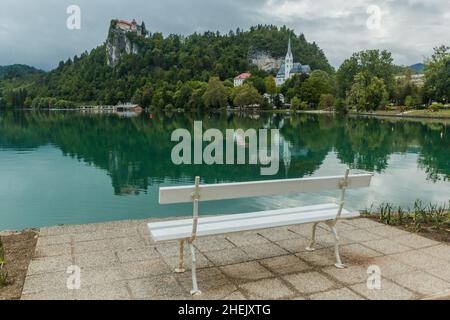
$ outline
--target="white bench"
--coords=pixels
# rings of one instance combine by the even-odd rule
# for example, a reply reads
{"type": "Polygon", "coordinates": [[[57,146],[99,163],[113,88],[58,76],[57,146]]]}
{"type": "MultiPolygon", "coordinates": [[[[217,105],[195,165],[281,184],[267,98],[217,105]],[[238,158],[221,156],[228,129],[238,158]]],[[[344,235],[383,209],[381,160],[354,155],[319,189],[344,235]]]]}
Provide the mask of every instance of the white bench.
{"type": "Polygon", "coordinates": [[[193,203],[193,218],[172,221],[149,223],[148,226],[152,239],[156,242],[176,240],[180,240],[180,255],[179,266],[174,272],[185,272],[184,265],[184,246],[185,242],[189,243],[192,259],[192,278],[193,288],[190,294],[195,295],[202,293],[198,289],[196,273],[196,262],[194,241],[199,237],[295,225],[309,223],[313,223],[311,244],[306,250],[314,251],[316,227],[320,223],[326,223],[334,235],[335,243],[336,268],[344,268],[339,252],[339,240],[336,228],[336,222],[340,219],[359,217],[359,212],[352,212],[344,209],[344,199],[346,188],[369,187],[373,174],[364,174],[350,175],[349,169],[343,176],[266,181],[207,185],[200,185],[200,177],[196,178],[194,186],[171,187],[160,188],[159,200],[160,204],[193,203]],[[341,189],[339,204],[325,204],[241,214],[236,214],[199,218],[198,211],[199,201],[208,201],[301,193],[316,192],[341,189]]]}

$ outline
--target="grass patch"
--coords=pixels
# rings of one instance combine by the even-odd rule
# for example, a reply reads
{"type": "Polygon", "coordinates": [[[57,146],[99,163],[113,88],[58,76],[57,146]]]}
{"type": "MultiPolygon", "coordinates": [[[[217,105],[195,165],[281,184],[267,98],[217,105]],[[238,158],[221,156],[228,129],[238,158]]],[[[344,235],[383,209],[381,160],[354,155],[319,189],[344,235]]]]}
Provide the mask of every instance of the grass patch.
{"type": "Polygon", "coordinates": [[[5,263],[5,254],[2,241],[0,236],[0,287],[3,287],[7,285],[8,283],[8,275],[7,271],[3,269],[3,267],[5,263]]]}
{"type": "Polygon", "coordinates": [[[446,241],[450,241],[450,202],[447,204],[425,204],[421,201],[417,200],[412,207],[407,207],[395,206],[389,203],[384,203],[376,208],[372,207],[361,214],[366,217],[374,219],[384,224],[394,226],[398,226],[412,232],[421,233],[435,234],[437,239],[446,241]]]}

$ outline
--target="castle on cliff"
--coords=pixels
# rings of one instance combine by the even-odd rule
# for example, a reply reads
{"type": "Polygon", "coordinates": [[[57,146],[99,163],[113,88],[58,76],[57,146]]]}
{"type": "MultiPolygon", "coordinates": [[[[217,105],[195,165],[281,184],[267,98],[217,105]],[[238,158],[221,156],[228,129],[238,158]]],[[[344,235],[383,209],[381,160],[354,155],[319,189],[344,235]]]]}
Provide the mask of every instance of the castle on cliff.
{"type": "Polygon", "coordinates": [[[134,18],[131,22],[129,22],[125,20],[115,19],[117,20],[112,20],[115,25],[116,29],[126,32],[134,32],[142,36],[146,36],[147,32],[144,21],[139,26],[134,18]]]}

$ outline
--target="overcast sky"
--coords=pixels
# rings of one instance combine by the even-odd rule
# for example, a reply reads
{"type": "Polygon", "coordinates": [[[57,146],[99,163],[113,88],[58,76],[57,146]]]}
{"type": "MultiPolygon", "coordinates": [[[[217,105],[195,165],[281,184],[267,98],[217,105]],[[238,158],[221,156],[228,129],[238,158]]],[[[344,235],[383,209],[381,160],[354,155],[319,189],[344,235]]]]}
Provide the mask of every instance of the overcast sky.
{"type": "Polygon", "coordinates": [[[355,51],[373,48],[388,49],[393,53],[396,64],[411,64],[423,61],[424,57],[430,55],[433,47],[443,44],[450,45],[450,0],[386,0],[382,1],[360,0],[126,0],[0,0],[0,65],[19,63],[28,64],[47,70],[56,66],[58,62],[95,47],[102,43],[106,38],[109,22],[113,18],[144,20],[149,30],[162,32],[166,35],[170,33],[189,34],[195,31],[217,30],[224,32],[257,24],[267,24],[286,25],[299,33],[304,33],[308,41],[315,41],[323,49],[331,64],[337,67],[355,51]],[[70,30],[65,26],[68,16],[66,12],[68,5],[78,5],[81,10],[81,30],[70,30]]]}

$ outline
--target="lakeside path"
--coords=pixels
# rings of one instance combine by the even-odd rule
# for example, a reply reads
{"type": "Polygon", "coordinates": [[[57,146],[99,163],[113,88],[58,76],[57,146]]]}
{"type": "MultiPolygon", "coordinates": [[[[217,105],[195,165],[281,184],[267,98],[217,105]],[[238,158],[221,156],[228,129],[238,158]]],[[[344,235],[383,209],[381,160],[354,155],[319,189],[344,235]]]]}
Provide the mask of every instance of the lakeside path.
{"type": "MultiPolygon", "coordinates": [[[[311,225],[304,225],[197,239],[195,244],[198,249],[198,271],[199,285],[203,292],[199,299],[405,299],[450,298],[450,246],[367,219],[363,218],[338,222],[338,228],[341,238],[343,260],[349,268],[342,270],[334,268],[333,242],[331,234],[323,227],[318,230],[319,249],[313,253],[304,251],[309,242],[311,225]],[[375,265],[380,268],[382,277],[381,290],[371,290],[367,289],[368,267],[375,265]]],[[[172,273],[178,262],[178,243],[171,242],[155,245],[150,238],[146,225],[151,220],[114,222],[46,228],[40,230],[34,256],[29,266],[21,299],[192,299],[189,293],[191,283],[190,272],[179,274],[172,273]],[[81,267],[81,288],[77,290],[67,290],[67,268],[72,265],[81,267]]],[[[190,266],[190,258],[186,247],[186,266],[190,266]]]]}

